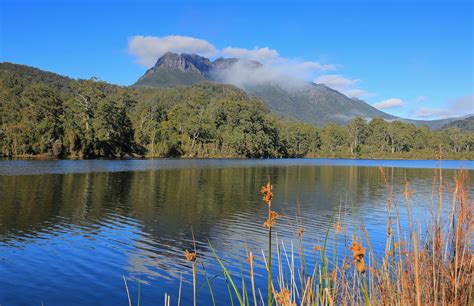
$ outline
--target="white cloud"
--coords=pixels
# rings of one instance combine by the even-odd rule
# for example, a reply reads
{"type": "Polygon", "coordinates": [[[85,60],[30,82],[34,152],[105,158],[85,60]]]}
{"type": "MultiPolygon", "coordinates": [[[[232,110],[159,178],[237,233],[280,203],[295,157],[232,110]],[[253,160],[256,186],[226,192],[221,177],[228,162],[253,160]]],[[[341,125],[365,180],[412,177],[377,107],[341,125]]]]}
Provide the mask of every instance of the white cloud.
{"type": "Polygon", "coordinates": [[[400,107],[404,105],[404,102],[400,99],[396,98],[392,98],[390,99],[384,100],[377,103],[371,105],[381,110],[386,109],[395,108],[400,107]]]}
{"type": "Polygon", "coordinates": [[[376,95],[374,94],[362,89],[360,89],[354,88],[356,89],[352,89],[346,90],[345,89],[344,94],[350,97],[355,98],[370,97],[376,95]]]}
{"type": "Polygon", "coordinates": [[[135,56],[139,64],[148,68],[156,63],[157,59],[167,52],[186,53],[195,53],[204,56],[211,57],[217,55],[217,49],[206,40],[185,36],[174,35],[161,37],[151,36],[145,36],[137,35],[139,36],[134,36],[129,39],[128,48],[129,53],[135,56]]]}
{"type": "Polygon", "coordinates": [[[331,88],[335,89],[348,96],[352,98],[363,98],[375,96],[376,94],[368,92],[368,91],[360,88],[354,87],[361,82],[360,79],[353,79],[347,78],[341,75],[331,74],[333,75],[321,75],[314,80],[314,82],[319,84],[323,84],[331,88]]]}
{"type": "Polygon", "coordinates": [[[448,101],[441,107],[437,107],[433,108],[427,107],[420,108],[415,111],[415,116],[419,118],[437,119],[441,119],[453,117],[458,117],[474,113],[474,95],[467,95],[462,97],[448,101]]]}
{"type": "Polygon", "coordinates": [[[315,72],[336,70],[336,66],[329,64],[323,64],[313,61],[303,61],[296,59],[281,57],[277,50],[266,47],[261,48],[257,47],[251,49],[228,47],[220,51],[220,55],[253,60],[260,62],[274,69],[278,70],[278,74],[283,74],[302,79],[307,79],[312,76],[315,72]]]}
{"type": "Polygon", "coordinates": [[[329,87],[336,89],[343,89],[356,84],[360,82],[360,80],[358,79],[351,79],[344,77],[341,75],[321,75],[315,79],[315,83],[323,84],[329,87]]]}
{"type": "Polygon", "coordinates": [[[335,65],[329,64],[322,64],[318,62],[310,61],[306,61],[299,64],[299,65],[302,69],[306,69],[320,71],[333,71],[337,70],[335,65]]]}
{"type": "Polygon", "coordinates": [[[253,86],[253,85],[271,82],[278,82],[280,77],[276,70],[266,66],[254,67],[250,67],[246,62],[242,61],[238,61],[237,63],[231,66],[227,69],[220,71],[216,71],[214,77],[223,82],[231,84],[245,89],[249,86],[253,86]]]}
{"type": "Polygon", "coordinates": [[[277,50],[266,47],[262,48],[256,47],[252,49],[238,48],[232,47],[228,47],[223,49],[220,53],[225,56],[241,58],[253,60],[269,65],[294,72],[328,71],[332,71],[336,70],[336,66],[331,64],[323,64],[313,61],[303,61],[296,59],[285,58],[280,56],[277,50]]]}
{"type": "Polygon", "coordinates": [[[249,49],[230,47],[225,47],[221,52],[222,55],[253,60],[266,63],[274,61],[279,58],[279,54],[276,50],[265,47],[264,48],[254,47],[254,49],[249,49]]]}
{"type": "Polygon", "coordinates": [[[474,113],[474,95],[468,95],[460,98],[449,101],[448,104],[452,107],[453,111],[458,112],[460,111],[464,113],[474,113]]]}
{"type": "Polygon", "coordinates": [[[421,108],[415,111],[415,116],[419,118],[427,118],[434,117],[445,118],[449,117],[445,109],[435,108],[421,108]]]}

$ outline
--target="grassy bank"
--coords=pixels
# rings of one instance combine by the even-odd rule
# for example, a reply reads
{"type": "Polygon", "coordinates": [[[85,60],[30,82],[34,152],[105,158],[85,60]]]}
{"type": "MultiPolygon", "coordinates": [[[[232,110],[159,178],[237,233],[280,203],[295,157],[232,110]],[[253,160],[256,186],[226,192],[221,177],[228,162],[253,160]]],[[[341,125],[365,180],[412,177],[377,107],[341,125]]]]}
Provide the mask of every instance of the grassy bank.
{"type": "Polygon", "coordinates": [[[328,154],[312,153],[307,155],[307,157],[312,158],[336,158],[359,159],[374,159],[397,160],[403,159],[410,160],[430,159],[435,160],[439,159],[444,160],[474,160],[474,152],[446,152],[442,154],[438,152],[430,150],[424,151],[398,152],[395,153],[383,152],[371,152],[361,153],[354,155],[347,152],[341,152],[332,154],[328,154]]]}

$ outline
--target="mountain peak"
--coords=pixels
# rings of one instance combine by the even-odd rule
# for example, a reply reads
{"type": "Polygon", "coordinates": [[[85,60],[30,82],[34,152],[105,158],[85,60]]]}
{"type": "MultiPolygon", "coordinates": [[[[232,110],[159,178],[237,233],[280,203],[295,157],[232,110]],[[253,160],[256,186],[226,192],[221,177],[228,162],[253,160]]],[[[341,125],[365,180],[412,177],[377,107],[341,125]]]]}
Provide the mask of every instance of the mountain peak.
{"type": "Polygon", "coordinates": [[[181,57],[187,62],[191,64],[198,70],[202,73],[205,74],[211,69],[212,64],[210,60],[209,59],[196,54],[181,53],[181,57]]]}
{"type": "Polygon", "coordinates": [[[156,64],[152,68],[147,71],[147,73],[151,73],[159,69],[162,69],[170,71],[176,70],[183,71],[187,71],[195,68],[191,63],[187,62],[185,58],[177,53],[167,52],[157,60],[156,64]]]}
{"type": "Polygon", "coordinates": [[[172,61],[176,61],[180,60],[181,57],[180,54],[175,53],[171,52],[167,52],[164,54],[159,58],[158,59],[154,66],[157,66],[172,62],[172,61]]]}
{"type": "Polygon", "coordinates": [[[221,57],[211,62],[208,58],[198,55],[199,54],[183,53],[179,54],[171,52],[167,52],[159,58],[154,66],[146,72],[146,74],[155,72],[159,69],[163,69],[167,71],[179,71],[184,72],[194,70],[203,75],[208,75],[213,70],[223,70],[229,68],[235,64],[240,63],[250,68],[257,68],[263,66],[262,64],[254,60],[234,58],[225,58],[221,57]]]}
{"type": "Polygon", "coordinates": [[[211,61],[204,57],[200,56],[196,54],[191,54],[185,53],[179,54],[171,52],[167,52],[161,56],[153,67],[146,71],[144,76],[148,75],[152,75],[158,71],[177,72],[191,72],[204,75],[209,71],[212,65],[211,61]]]}
{"type": "Polygon", "coordinates": [[[162,58],[169,58],[181,56],[177,53],[176,53],[168,51],[169,52],[164,53],[158,60],[160,60],[162,58]]]}

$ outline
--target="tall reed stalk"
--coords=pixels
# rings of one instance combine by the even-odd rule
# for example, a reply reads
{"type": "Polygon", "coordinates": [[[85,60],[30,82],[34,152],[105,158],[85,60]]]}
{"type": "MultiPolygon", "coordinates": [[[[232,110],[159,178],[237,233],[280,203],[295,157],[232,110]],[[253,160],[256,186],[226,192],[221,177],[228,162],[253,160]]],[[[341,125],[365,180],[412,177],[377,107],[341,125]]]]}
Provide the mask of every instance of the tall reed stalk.
{"type": "Polygon", "coordinates": [[[280,215],[274,211],[272,211],[272,203],[273,193],[272,191],[273,187],[271,184],[269,178],[267,185],[262,187],[260,191],[263,195],[263,200],[266,204],[268,208],[268,213],[267,220],[262,225],[268,229],[268,238],[267,271],[268,271],[267,276],[267,305],[273,305],[273,295],[272,272],[272,228],[276,221],[276,219],[280,217],[280,215]]]}

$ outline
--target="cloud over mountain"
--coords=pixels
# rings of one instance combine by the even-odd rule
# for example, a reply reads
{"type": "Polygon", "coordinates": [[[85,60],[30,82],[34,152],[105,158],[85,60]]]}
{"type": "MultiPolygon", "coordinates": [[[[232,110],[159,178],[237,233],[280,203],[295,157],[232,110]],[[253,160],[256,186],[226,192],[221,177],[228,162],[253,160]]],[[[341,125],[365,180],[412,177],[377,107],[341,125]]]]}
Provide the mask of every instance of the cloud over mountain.
{"type": "Polygon", "coordinates": [[[253,60],[261,62],[269,62],[273,61],[278,60],[279,54],[276,50],[265,47],[264,48],[254,47],[253,49],[249,49],[230,47],[225,47],[221,52],[222,54],[227,56],[248,59],[253,60]]]}
{"type": "Polygon", "coordinates": [[[430,108],[422,107],[424,108],[419,108],[415,113],[416,117],[422,118],[439,117],[446,118],[450,117],[447,113],[445,109],[437,108],[430,108]]]}
{"type": "Polygon", "coordinates": [[[403,106],[405,104],[401,99],[395,98],[389,98],[391,99],[384,100],[377,103],[371,105],[381,110],[385,109],[389,109],[403,106]]]}
{"type": "Polygon", "coordinates": [[[340,89],[357,84],[360,80],[358,79],[350,79],[346,78],[341,75],[322,75],[315,79],[316,84],[317,83],[323,84],[325,85],[335,89],[340,89]]]}
{"type": "Polygon", "coordinates": [[[363,89],[355,87],[362,81],[359,79],[353,79],[347,78],[341,75],[333,74],[327,75],[321,75],[316,78],[314,82],[319,84],[323,84],[329,87],[337,90],[352,98],[358,98],[374,96],[374,94],[367,91],[363,89]]]}
{"type": "Polygon", "coordinates": [[[419,108],[415,112],[416,117],[421,118],[438,118],[442,119],[446,118],[462,116],[468,114],[474,114],[474,95],[467,95],[454,99],[450,100],[445,103],[443,107],[436,108],[426,107],[419,108]]]}
{"type": "Polygon", "coordinates": [[[128,47],[128,52],[135,57],[138,63],[144,67],[149,68],[153,66],[159,58],[167,52],[182,53],[192,53],[211,58],[220,57],[233,57],[261,62],[267,66],[265,73],[270,73],[272,76],[284,74],[299,79],[308,79],[314,77],[314,74],[327,71],[336,71],[336,66],[332,64],[323,64],[316,61],[306,61],[299,59],[282,57],[277,50],[266,47],[255,47],[251,49],[229,46],[219,50],[212,44],[205,40],[187,36],[174,35],[166,36],[146,36],[138,35],[129,38],[128,47]]]}

